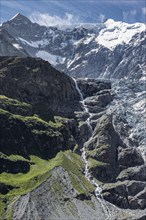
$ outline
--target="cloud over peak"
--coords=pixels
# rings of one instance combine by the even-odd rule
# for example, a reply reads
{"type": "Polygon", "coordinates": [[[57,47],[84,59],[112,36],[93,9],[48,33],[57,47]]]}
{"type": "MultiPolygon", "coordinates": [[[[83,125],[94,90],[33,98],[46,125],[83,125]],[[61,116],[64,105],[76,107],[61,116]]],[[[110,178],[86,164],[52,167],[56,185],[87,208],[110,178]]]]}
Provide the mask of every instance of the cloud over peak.
{"type": "Polygon", "coordinates": [[[35,12],[36,13],[32,13],[29,17],[31,21],[37,23],[41,25],[48,26],[55,26],[70,25],[79,23],[82,21],[79,18],[79,17],[69,13],[65,13],[65,16],[64,17],[60,17],[56,15],[51,16],[51,15],[47,13],[43,13],[35,12]]]}

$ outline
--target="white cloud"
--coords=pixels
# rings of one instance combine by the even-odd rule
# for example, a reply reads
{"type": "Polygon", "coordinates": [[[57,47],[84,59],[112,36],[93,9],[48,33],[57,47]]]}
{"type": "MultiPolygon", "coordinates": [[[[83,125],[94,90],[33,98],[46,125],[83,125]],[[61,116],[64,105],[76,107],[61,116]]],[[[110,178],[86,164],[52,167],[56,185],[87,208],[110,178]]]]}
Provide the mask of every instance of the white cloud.
{"type": "Polygon", "coordinates": [[[146,7],[143,7],[142,10],[143,15],[146,15],[146,7]]]}
{"type": "Polygon", "coordinates": [[[99,16],[99,20],[100,22],[104,22],[106,18],[104,14],[101,13],[99,16]]]}
{"type": "Polygon", "coordinates": [[[34,22],[35,22],[41,25],[48,26],[56,26],[67,25],[76,24],[80,22],[78,17],[72,14],[66,13],[64,17],[62,18],[56,15],[52,16],[47,13],[43,13],[35,12],[36,13],[32,13],[29,17],[33,23],[34,22]]]}
{"type": "Polygon", "coordinates": [[[134,9],[135,10],[131,10],[127,12],[124,11],[123,14],[123,20],[128,23],[135,22],[136,19],[135,18],[137,14],[137,11],[134,9]]]}
{"type": "MultiPolygon", "coordinates": [[[[35,12],[36,13],[32,13],[29,17],[29,19],[33,22],[37,23],[41,25],[48,26],[60,26],[65,25],[63,26],[69,25],[73,25],[81,23],[84,23],[80,17],[79,16],[68,13],[67,14],[66,12],[64,17],[62,17],[55,15],[51,16],[49,13],[45,13],[35,12]]],[[[100,13],[99,17],[98,18],[98,22],[104,22],[106,18],[104,14],[100,13]]]]}

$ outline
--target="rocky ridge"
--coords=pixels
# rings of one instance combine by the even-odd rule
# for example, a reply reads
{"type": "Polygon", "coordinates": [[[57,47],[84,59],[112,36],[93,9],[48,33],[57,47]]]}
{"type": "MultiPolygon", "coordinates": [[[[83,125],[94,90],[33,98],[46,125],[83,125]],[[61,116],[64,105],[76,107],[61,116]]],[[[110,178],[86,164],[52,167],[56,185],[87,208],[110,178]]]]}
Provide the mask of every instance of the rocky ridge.
{"type": "Polygon", "coordinates": [[[60,216],[82,219],[90,213],[93,217],[101,215],[100,219],[105,219],[105,214],[102,206],[98,200],[96,200],[94,192],[95,188],[84,176],[84,164],[79,155],[81,155],[80,149],[85,145],[86,152],[89,165],[89,169],[95,179],[99,184],[103,191],[103,197],[108,201],[107,206],[113,219],[125,219],[139,219],[142,215],[144,219],[145,201],[145,167],[143,158],[138,148],[128,148],[130,147],[119,134],[116,129],[116,124],[113,120],[112,112],[110,109],[116,97],[112,92],[111,83],[108,81],[92,79],[78,79],[77,84],[69,77],[56,71],[46,62],[39,59],[29,58],[13,58],[3,57],[1,60],[1,96],[0,108],[1,106],[1,133],[2,137],[1,148],[1,184],[0,188],[1,192],[2,205],[7,211],[5,215],[9,215],[10,210],[13,209],[13,219],[28,219],[42,216],[46,219],[49,211],[51,217],[60,216]],[[52,99],[61,99],[61,106],[56,108],[56,102],[48,100],[48,104],[45,109],[43,99],[47,105],[46,99],[42,96],[50,97],[49,90],[56,92],[56,81],[61,82],[62,78],[66,83],[59,93],[55,93],[52,99]],[[52,201],[57,206],[58,214],[51,209],[47,211],[41,208],[52,201]],[[72,109],[67,105],[63,106],[63,102],[72,100],[76,103],[72,109]],[[16,174],[21,176],[26,175],[27,178],[22,185],[16,174]],[[56,187],[53,192],[45,190],[48,184],[56,187]],[[61,180],[54,183],[53,175],[60,175],[61,180]],[[13,179],[13,184],[9,182],[9,177],[6,181],[4,172],[13,179]],[[83,95],[84,101],[84,106],[80,98],[79,90],[83,95]],[[66,117],[68,113],[69,118],[63,118],[64,108],[66,108],[66,117]],[[32,173],[35,167],[38,167],[39,173],[32,173]],[[37,92],[38,89],[40,94],[35,98],[33,91],[37,92]],[[69,83],[69,88],[67,96],[63,95],[68,87],[69,83]],[[94,133],[89,132],[89,122],[94,133]],[[62,203],[62,189],[64,192],[65,197],[62,203]],[[19,199],[12,196],[16,194],[21,195],[19,199]],[[38,212],[34,211],[34,207],[40,207],[38,212]],[[112,203],[120,207],[120,210],[114,206],[110,205],[112,203]],[[49,86],[45,87],[47,82],[46,75],[49,80],[48,84],[49,86]],[[87,210],[83,216],[83,206],[87,210]],[[57,110],[63,108],[55,117],[57,110]],[[66,204],[66,208],[62,209],[62,204],[66,204]],[[133,214],[137,208],[139,214],[133,214]],[[72,214],[73,210],[76,210],[76,215],[72,214]],[[29,180],[30,188],[26,185],[29,180]],[[24,80],[30,84],[23,84],[24,80]],[[31,80],[36,82],[31,85],[31,80]],[[37,197],[41,198],[38,203],[37,197]],[[19,205],[23,204],[24,209],[19,205]],[[45,199],[47,194],[49,199],[45,199]],[[58,199],[54,201],[57,195],[58,199]],[[58,154],[61,151],[65,152],[58,154]]]}
{"type": "MultiPolygon", "coordinates": [[[[134,133],[132,140],[129,135],[130,131],[129,130],[134,128],[125,118],[125,122],[122,114],[116,112],[113,106],[113,102],[115,102],[116,94],[112,95],[111,96],[112,90],[109,83],[104,84],[104,89],[102,82],[98,82],[99,85],[102,85],[102,90],[98,91],[99,86],[94,87],[97,81],[93,79],[92,80],[88,79],[77,80],[79,86],[85,98],[84,102],[87,108],[90,115],[90,123],[93,129],[92,137],[84,144],[86,149],[87,157],[91,171],[92,175],[98,180],[102,182],[103,186],[103,195],[105,199],[117,205],[122,208],[128,208],[135,209],[136,207],[141,209],[145,209],[146,200],[145,199],[145,189],[146,185],[145,180],[145,161],[144,163],[145,156],[142,152],[142,147],[139,141],[134,138],[134,133]],[[139,191],[135,191],[135,187],[141,191],[140,195],[144,195],[139,197],[139,191]],[[142,192],[140,189],[140,185],[143,185],[142,192]],[[117,124],[115,121],[115,117],[117,117],[117,124]],[[133,192],[129,191],[133,189],[133,192]],[[93,86],[90,85],[93,83],[93,86]],[[95,111],[92,109],[96,109],[95,111]]],[[[138,134],[143,141],[146,135],[138,134]]],[[[143,149],[145,153],[144,144],[143,149]]],[[[118,104],[119,108],[120,108],[119,102],[118,104]]]]}
{"type": "Polygon", "coordinates": [[[10,35],[7,31],[2,28],[0,28],[0,55],[3,56],[20,56],[22,57],[29,56],[29,55],[19,44],[15,38],[10,35]]]}
{"type": "Polygon", "coordinates": [[[123,22],[116,22],[110,19],[100,24],[85,24],[74,27],[59,28],[57,27],[45,27],[32,22],[27,18],[19,13],[12,19],[2,24],[2,28],[6,30],[11,36],[13,36],[20,46],[31,56],[36,57],[40,57],[43,59],[48,61],[59,70],[64,72],[74,77],[112,78],[115,79],[123,77],[139,79],[145,76],[145,56],[141,56],[145,51],[145,25],[140,23],[132,24],[127,24],[123,22]]]}
{"type": "MultiPolygon", "coordinates": [[[[106,41],[99,42],[101,35],[105,37],[105,33],[109,31],[108,23],[91,28],[78,27],[74,30],[62,30],[52,27],[47,29],[31,22],[26,18],[19,14],[12,20],[2,25],[5,30],[9,29],[17,42],[32,56],[43,56],[44,59],[51,60],[54,66],[61,70],[67,71],[72,76],[92,76],[107,79],[91,79],[87,78],[74,80],[56,70],[49,64],[41,59],[1,57],[1,100],[0,105],[1,109],[2,131],[1,162],[1,197],[2,211],[1,215],[8,219],[10,214],[15,219],[24,219],[48,217],[48,212],[53,219],[58,217],[83,219],[90,213],[93,218],[101,216],[99,220],[106,219],[113,219],[140,220],[146,219],[145,213],[146,207],[145,191],[146,187],[146,172],[145,160],[146,156],[145,145],[145,120],[144,116],[145,110],[145,58],[144,54],[145,50],[145,37],[141,26],[129,26],[130,31],[137,28],[138,32],[133,34],[127,43],[118,43],[110,48],[106,47],[106,41]],[[84,146],[89,167],[93,178],[102,189],[102,195],[106,201],[110,216],[106,216],[102,204],[95,197],[95,187],[84,176],[84,169],[85,165],[81,159],[81,150],[84,146]],[[57,207],[57,211],[42,209],[42,205],[47,207],[50,201],[57,207]],[[32,26],[30,34],[25,35],[25,30],[28,24],[32,26]],[[54,180],[53,175],[61,177],[54,180]],[[22,195],[17,199],[14,194],[22,195]],[[59,46],[63,38],[64,45],[59,46]],[[66,195],[62,203],[62,194],[66,195]],[[98,37],[98,45],[94,39],[98,37]],[[21,211],[21,203],[25,209],[21,211]],[[16,28],[21,24],[21,30],[16,28]],[[62,57],[62,50],[66,57],[62,57]],[[19,174],[20,178],[12,174],[19,174]],[[13,184],[8,180],[12,178],[13,184]],[[37,35],[33,35],[38,29],[37,35]],[[64,210],[62,205],[66,204],[64,210]],[[111,81],[106,78],[113,78],[111,81]],[[41,38],[45,30],[45,35],[41,38]],[[36,168],[39,172],[35,173],[36,168]],[[37,197],[42,198],[38,201],[37,197]],[[56,187],[51,190],[52,186],[56,187]]],[[[110,20],[110,26],[115,25],[111,32],[113,33],[117,24],[110,20]]],[[[111,43],[117,43],[112,38],[111,43]]]]}

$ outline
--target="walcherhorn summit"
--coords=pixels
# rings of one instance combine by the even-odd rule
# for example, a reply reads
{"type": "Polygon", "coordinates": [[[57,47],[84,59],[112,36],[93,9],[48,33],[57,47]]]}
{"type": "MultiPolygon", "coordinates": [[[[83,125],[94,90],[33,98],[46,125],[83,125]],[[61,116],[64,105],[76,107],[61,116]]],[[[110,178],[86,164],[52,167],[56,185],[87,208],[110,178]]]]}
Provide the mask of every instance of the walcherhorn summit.
{"type": "Polygon", "coordinates": [[[2,23],[0,27],[0,146],[0,219],[5,220],[140,220],[146,220],[146,111],[146,84],[145,80],[146,74],[146,27],[144,23],[128,23],[111,19],[106,19],[102,22],[96,23],[82,23],[65,25],[47,26],[35,23],[22,14],[18,13],[9,20],[2,23]]]}

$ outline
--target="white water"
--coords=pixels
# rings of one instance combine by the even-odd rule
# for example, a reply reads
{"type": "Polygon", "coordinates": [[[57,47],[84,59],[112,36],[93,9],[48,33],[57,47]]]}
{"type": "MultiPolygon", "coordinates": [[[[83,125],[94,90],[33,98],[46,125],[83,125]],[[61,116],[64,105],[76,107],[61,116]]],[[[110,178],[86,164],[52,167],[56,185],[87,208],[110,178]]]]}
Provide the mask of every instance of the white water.
{"type": "MultiPolygon", "coordinates": [[[[93,185],[96,187],[95,191],[95,195],[97,199],[100,203],[103,209],[104,213],[106,217],[105,220],[110,220],[112,219],[112,215],[108,207],[107,206],[106,202],[103,197],[102,193],[102,189],[94,179],[91,173],[90,172],[89,167],[89,163],[87,159],[87,155],[86,151],[85,142],[84,145],[82,149],[81,148],[82,156],[85,166],[85,171],[84,169],[85,176],[92,184],[93,185]]],[[[75,79],[73,78],[75,85],[76,89],[78,92],[80,96],[82,105],[83,105],[85,112],[87,112],[89,116],[85,122],[86,123],[87,123],[90,128],[92,132],[90,133],[93,133],[93,130],[90,124],[90,119],[92,115],[89,111],[87,107],[84,103],[84,99],[82,94],[79,88],[75,79]]],[[[92,138],[91,136],[90,138],[92,138]]]]}
{"type": "Polygon", "coordinates": [[[89,122],[90,122],[90,119],[92,115],[93,114],[89,113],[87,106],[85,105],[83,96],[79,88],[75,79],[73,78],[72,78],[74,81],[76,89],[78,92],[80,96],[81,102],[84,108],[84,110],[87,114],[88,113],[89,116],[85,122],[86,123],[87,123],[91,131],[92,131],[92,128],[89,122]]]}

